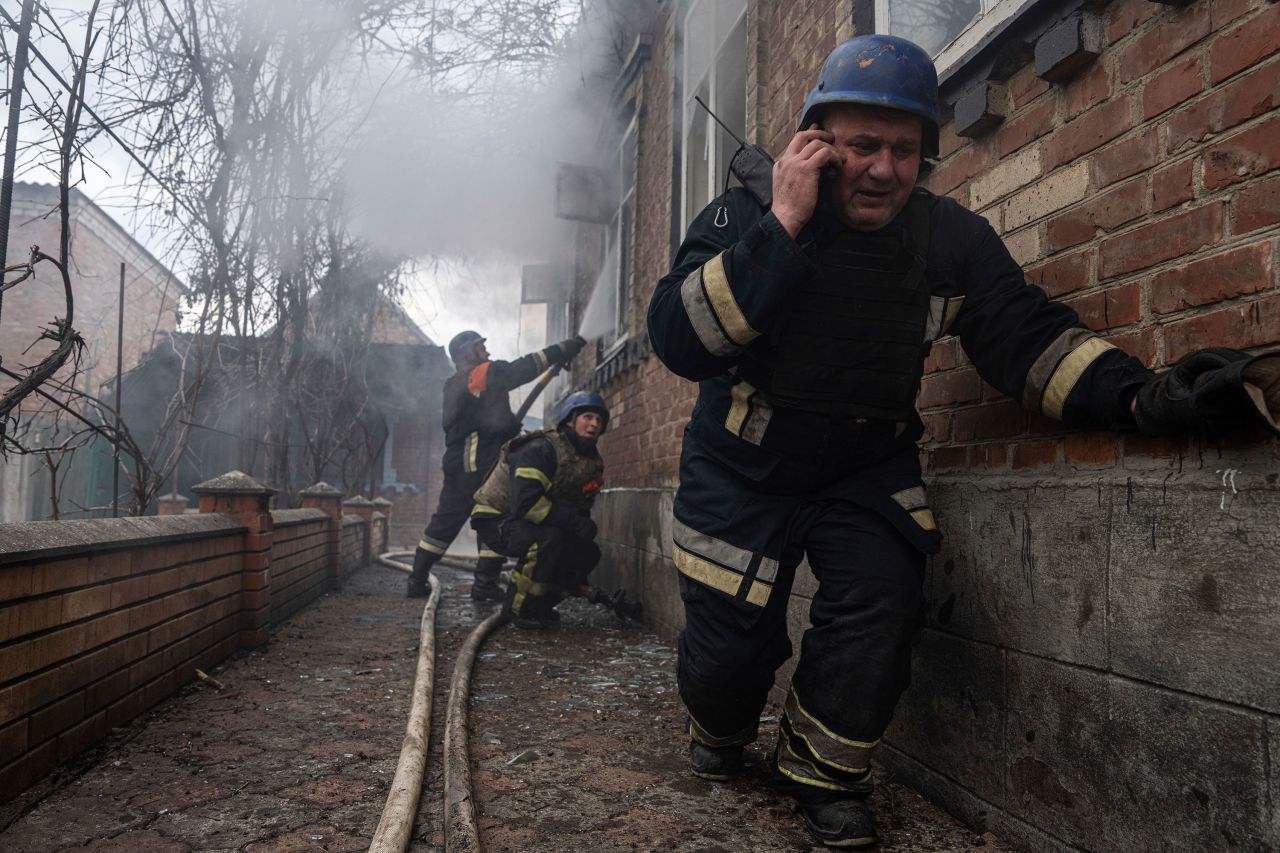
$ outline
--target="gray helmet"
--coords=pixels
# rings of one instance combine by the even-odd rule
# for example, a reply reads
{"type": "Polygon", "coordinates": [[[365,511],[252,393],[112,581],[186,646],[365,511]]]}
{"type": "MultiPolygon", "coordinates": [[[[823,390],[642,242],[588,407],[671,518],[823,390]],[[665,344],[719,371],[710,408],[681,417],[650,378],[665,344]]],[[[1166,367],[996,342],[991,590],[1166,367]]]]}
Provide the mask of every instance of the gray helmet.
{"type": "Polygon", "coordinates": [[[451,360],[457,365],[477,363],[479,361],[475,357],[475,351],[477,346],[487,340],[477,332],[472,330],[466,330],[454,336],[448,344],[448,350],[451,360]]]}

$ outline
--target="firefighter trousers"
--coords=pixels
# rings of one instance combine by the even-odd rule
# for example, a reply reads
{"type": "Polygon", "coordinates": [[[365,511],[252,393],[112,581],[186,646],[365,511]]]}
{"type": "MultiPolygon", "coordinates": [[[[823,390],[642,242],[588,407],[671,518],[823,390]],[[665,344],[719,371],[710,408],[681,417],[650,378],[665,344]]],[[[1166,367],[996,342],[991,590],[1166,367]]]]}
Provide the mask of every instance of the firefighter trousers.
{"type": "Polygon", "coordinates": [[[500,552],[516,558],[518,562],[511,575],[515,591],[511,606],[513,614],[520,614],[527,600],[536,599],[549,608],[586,583],[589,575],[601,559],[601,551],[594,541],[574,534],[567,529],[549,524],[535,524],[523,519],[506,519],[492,517],[473,519],[473,527],[500,552]]]}
{"type": "MultiPolygon", "coordinates": [[[[473,496],[483,480],[483,473],[465,473],[445,476],[437,508],[427,524],[415,552],[414,566],[410,579],[411,584],[426,585],[430,568],[446,553],[449,546],[467,521],[474,506],[473,496]]],[[[495,588],[504,562],[503,557],[487,545],[482,536],[477,533],[478,560],[475,575],[477,587],[495,588]]]]}
{"type": "Polygon", "coordinates": [[[681,696],[690,715],[689,735],[713,748],[748,743],[756,738],[758,720],[773,683],[775,672],[793,653],[787,629],[790,592],[801,557],[806,555],[816,583],[809,609],[810,627],[802,636],[800,653],[779,724],[777,771],[802,793],[862,794],[870,789],[869,753],[887,727],[899,697],[909,684],[911,643],[925,611],[922,590],[925,556],[882,515],[849,500],[836,498],[802,499],[772,503],[773,508],[787,517],[774,520],[786,532],[773,586],[765,602],[731,594],[694,579],[682,570],[680,585],[687,626],[679,637],[677,674],[681,696]]]}

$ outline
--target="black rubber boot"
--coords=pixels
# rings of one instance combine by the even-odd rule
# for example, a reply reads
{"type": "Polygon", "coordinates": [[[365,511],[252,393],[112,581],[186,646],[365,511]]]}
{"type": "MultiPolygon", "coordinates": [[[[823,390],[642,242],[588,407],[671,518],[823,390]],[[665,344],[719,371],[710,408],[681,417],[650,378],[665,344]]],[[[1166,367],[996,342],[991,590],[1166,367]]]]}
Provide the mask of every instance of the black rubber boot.
{"type": "Polygon", "coordinates": [[[724,747],[708,747],[691,739],[689,747],[689,763],[692,774],[700,778],[716,781],[728,781],[737,777],[744,767],[743,747],[739,745],[724,747]]]}
{"type": "Polygon", "coordinates": [[[841,797],[833,795],[824,801],[796,801],[807,828],[812,836],[828,847],[865,847],[875,844],[878,840],[873,813],[865,797],[841,797]]]}
{"type": "Polygon", "coordinates": [[[811,835],[827,847],[865,847],[877,843],[878,839],[873,813],[868,802],[867,795],[833,791],[800,783],[782,774],[777,767],[776,751],[772,762],[771,786],[779,794],[793,799],[811,835]]]}
{"type": "Polygon", "coordinates": [[[545,596],[526,596],[522,603],[520,612],[512,617],[513,624],[518,628],[529,630],[546,630],[556,627],[559,621],[559,614],[554,611],[550,599],[545,596]]]}
{"type": "Polygon", "coordinates": [[[419,547],[415,550],[414,566],[408,580],[406,598],[420,598],[427,597],[430,593],[428,581],[431,566],[438,560],[438,556],[419,547]]]}

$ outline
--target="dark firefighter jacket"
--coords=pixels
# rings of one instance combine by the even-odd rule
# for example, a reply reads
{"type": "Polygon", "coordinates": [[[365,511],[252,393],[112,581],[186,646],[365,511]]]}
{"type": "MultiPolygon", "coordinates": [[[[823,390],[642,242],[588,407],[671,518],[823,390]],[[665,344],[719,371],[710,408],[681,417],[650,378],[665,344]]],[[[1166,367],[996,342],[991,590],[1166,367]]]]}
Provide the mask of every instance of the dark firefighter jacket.
{"type": "MultiPolygon", "coordinates": [[[[780,494],[836,494],[880,510],[903,531],[918,533],[925,513],[916,441],[924,434],[921,420],[913,409],[905,421],[891,422],[774,405],[736,373],[745,352],[763,347],[792,290],[817,273],[815,259],[830,236],[830,220],[818,216],[793,240],[775,217],[744,189],[734,188],[710,204],[691,224],[671,272],[658,283],[648,311],[648,329],[655,352],[675,374],[699,382],[699,394],[685,437],[682,489],[689,459],[707,457],[754,484],[757,492],[780,494]]],[[[1137,387],[1151,375],[1138,361],[1086,329],[1069,307],[1049,301],[1041,288],[1031,285],[987,221],[944,196],[933,199],[926,263],[929,311],[922,347],[946,334],[956,334],[982,379],[1028,408],[1075,427],[1120,428],[1133,426],[1127,407],[1137,387]]],[[[936,550],[939,538],[928,516],[925,535],[908,536],[926,550],[936,550]]]]}
{"type": "Polygon", "coordinates": [[[600,491],[604,467],[601,457],[594,447],[587,450],[579,449],[560,429],[547,429],[514,439],[505,446],[494,469],[475,495],[476,504],[472,516],[500,516],[566,527],[582,536],[595,495],[600,491]]]}
{"type": "Polygon", "coordinates": [[[446,445],[442,468],[446,475],[488,471],[496,459],[502,444],[516,435],[520,428],[509,403],[509,391],[533,380],[550,365],[563,362],[564,358],[558,344],[510,361],[490,360],[470,368],[460,370],[446,381],[443,392],[443,421],[446,445]]]}

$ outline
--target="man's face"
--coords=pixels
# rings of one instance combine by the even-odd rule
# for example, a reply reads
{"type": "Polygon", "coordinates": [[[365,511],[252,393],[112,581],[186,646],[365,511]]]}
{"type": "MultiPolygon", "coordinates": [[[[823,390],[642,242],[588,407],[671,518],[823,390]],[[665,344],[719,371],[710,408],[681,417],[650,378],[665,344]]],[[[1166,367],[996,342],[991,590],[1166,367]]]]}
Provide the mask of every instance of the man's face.
{"type": "Polygon", "coordinates": [[[479,362],[488,361],[490,354],[485,345],[485,342],[482,341],[475,344],[474,353],[474,357],[479,362]]]}
{"type": "Polygon", "coordinates": [[[903,111],[853,104],[840,104],[829,107],[822,115],[822,127],[835,137],[833,146],[843,159],[842,164],[836,167],[834,176],[824,181],[824,199],[833,212],[855,230],[874,231],[884,227],[904,208],[918,177],[922,153],[922,120],[903,111]]]}
{"type": "Polygon", "coordinates": [[[577,413],[571,421],[571,428],[576,436],[585,440],[594,442],[601,434],[604,422],[602,416],[597,412],[588,410],[577,413]]]}

